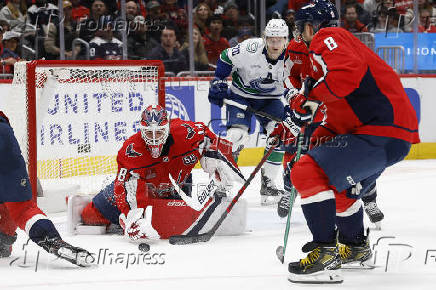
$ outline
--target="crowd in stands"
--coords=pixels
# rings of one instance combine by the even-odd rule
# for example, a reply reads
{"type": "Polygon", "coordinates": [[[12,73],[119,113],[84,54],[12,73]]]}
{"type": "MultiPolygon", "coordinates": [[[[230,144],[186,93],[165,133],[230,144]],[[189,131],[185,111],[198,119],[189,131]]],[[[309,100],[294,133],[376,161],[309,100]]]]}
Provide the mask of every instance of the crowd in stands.
{"type": "MultiPolygon", "coordinates": [[[[127,31],[127,51],[129,59],[162,59],[167,70],[176,73],[189,69],[189,52],[187,0],[126,0],[126,22],[121,17],[120,1],[112,0],[63,0],[65,59],[84,59],[88,57],[86,46],[89,46],[89,58],[94,59],[121,59],[123,54],[122,31],[127,31]],[[81,41],[73,41],[79,37],[81,41]]],[[[57,0],[0,0],[0,54],[2,73],[13,73],[13,63],[22,59],[60,59],[59,9],[57,0]]],[[[255,27],[255,17],[248,10],[250,0],[194,0],[193,21],[194,19],[194,58],[195,70],[213,70],[220,53],[225,48],[234,46],[248,38],[260,36],[255,27]]],[[[436,10],[436,0],[418,0],[419,17],[415,17],[413,10],[413,0],[341,0],[341,26],[354,33],[369,32],[412,32],[414,18],[419,20],[418,32],[429,33],[436,32],[435,20],[436,10]]],[[[292,31],[294,27],[294,13],[310,0],[267,0],[267,18],[278,17],[285,19],[292,31]]]]}

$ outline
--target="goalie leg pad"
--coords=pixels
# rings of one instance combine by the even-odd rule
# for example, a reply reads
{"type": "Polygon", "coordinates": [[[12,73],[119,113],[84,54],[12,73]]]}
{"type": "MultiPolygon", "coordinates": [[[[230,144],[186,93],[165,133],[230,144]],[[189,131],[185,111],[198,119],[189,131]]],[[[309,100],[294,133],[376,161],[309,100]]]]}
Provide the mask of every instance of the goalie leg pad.
{"type": "MultiPolygon", "coordinates": [[[[213,201],[209,204],[198,218],[189,229],[184,232],[184,234],[192,235],[205,233],[212,228],[227,208],[232,200],[225,197],[220,197],[215,194],[213,201]]],[[[248,206],[245,199],[239,199],[228,216],[217,230],[216,235],[226,236],[233,235],[239,235],[244,233],[246,229],[247,219],[247,210],[248,206]]]]}
{"type": "Polygon", "coordinates": [[[84,225],[82,219],[82,213],[85,213],[85,218],[88,222],[95,219],[97,209],[93,208],[90,206],[87,208],[87,206],[92,204],[91,200],[93,196],[85,195],[74,195],[69,197],[68,201],[67,212],[67,232],[73,235],[78,234],[104,234],[106,231],[106,225],[88,225],[84,225]],[[86,208],[88,209],[85,212],[84,209],[86,208]],[[94,209],[94,211],[91,210],[94,209]]]}
{"type": "Polygon", "coordinates": [[[237,124],[233,125],[227,130],[227,134],[226,139],[232,142],[232,152],[236,152],[242,144],[242,147],[248,136],[248,126],[244,125],[235,125],[237,124]]]}

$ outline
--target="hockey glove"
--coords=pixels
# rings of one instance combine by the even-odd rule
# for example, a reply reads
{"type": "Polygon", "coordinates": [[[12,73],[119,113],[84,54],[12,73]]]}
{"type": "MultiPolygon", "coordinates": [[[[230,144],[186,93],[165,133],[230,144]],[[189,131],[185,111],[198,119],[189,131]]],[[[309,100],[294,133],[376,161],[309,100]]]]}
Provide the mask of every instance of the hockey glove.
{"type": "Polygon", "coordinates": [[[282,123],[277,123],[274,129],[268,137],[267,140],[267,146],[272,146],[276,141],[278,137],[280,144],[287,146],[295,141],[295,137],[294,136],[288,128],[282,123]]]}
{"type": "Polygon", "coordinates": [[[211,103],[219,106],[219,107],[223,106],[223,99],[227,97],[228,97],[228,84],[226,80],[222,80],[218,78],[214,78],[210,83],[209,93],[208,98],[210,102],[211,103]]]}
{"type": "Polygon", "coordinates": [[[160,239],[160,235],[158,233],[153,227],[151,223],[152,219],[152,206],[148,206],[145,210],[145,218],[144,215],[144,208],[139,208],[130,210],[127,216],[123,213],[119,216],[119,222],[124,231],[124,235],[130,239],[134,241],[140,239],[160,239]]]}

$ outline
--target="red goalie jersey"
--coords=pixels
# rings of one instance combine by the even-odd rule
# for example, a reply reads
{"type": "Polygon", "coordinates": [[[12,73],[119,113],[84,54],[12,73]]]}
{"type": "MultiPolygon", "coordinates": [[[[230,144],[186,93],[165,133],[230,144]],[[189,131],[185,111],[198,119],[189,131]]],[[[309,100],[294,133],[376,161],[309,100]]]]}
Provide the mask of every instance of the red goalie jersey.
{"type": "MultiPolygon", "coordinates": [[[[185,230],[198,218],[201,213],[187,206],[183,200],[177,201],[178,197],[176,195],[169,177],[170,174],[175,182],[182,187],[195,165],[200,161],[203,168],[207,173],[220,175],[221,180],[226,179],[219,167],[220,162],[216,162],[217,154],[229,166],[239,170],[231,155],[231,143],[224,139],[220,139],[202,123],[172,119],[170,123],[170,133],[159,158],[152,158],[150,152],[147,148],[140,132],[135,134],[125,141],[117,156],[118,168],[118,173],[114,186],[114,194],[117,206],[121,212],[127,215],[130,210],[136,208],[145,208],[151,205],[153,209],[152,225],[159,233],[162,238],[167,238],[172,235],[181,233],[185,230]],[[214,159],[207,163],[206,159],[214,159]]],[[[197,188],[193,186],[192,190],[197,192],[197,188]]]]}

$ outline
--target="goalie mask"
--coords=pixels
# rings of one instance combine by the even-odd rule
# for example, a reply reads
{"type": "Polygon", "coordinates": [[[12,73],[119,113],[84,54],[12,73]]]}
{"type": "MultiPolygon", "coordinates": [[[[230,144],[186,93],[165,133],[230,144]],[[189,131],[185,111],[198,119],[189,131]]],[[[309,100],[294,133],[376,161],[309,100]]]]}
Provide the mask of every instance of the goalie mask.
{"type": "Polygon", "coordinates": [[[271,19],[267,24],[264,31],[264,40],[266,49],[269,57],[273,59],[277,59],[283,52],[286,48],[288,41],[289,29],[286,23],[283,19],[271,19]]]}
{"type": "Polygon", "coordinates": [[[159,105],[150,105],[142,112],[140,125],[141,135],[146,144],[147,148],[150,152],[153,158],[158,158],[161,154],[163,146],[168,138],[170,129],[169,124],[169,119],[166,110],[159,105]]]}

